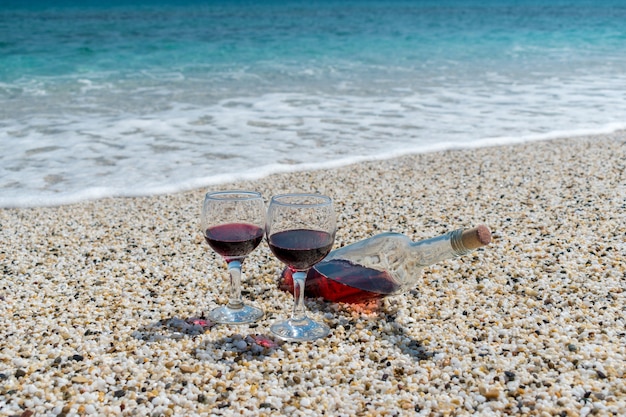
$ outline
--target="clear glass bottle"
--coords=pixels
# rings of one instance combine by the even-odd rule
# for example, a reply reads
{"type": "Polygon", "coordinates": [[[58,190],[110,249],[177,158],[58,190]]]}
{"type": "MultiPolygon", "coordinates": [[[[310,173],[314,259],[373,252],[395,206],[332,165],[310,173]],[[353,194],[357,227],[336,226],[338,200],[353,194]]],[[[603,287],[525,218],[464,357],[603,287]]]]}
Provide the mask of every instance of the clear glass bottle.
{"type": "MultiPolygon", "coordinates": [[[[309,297],[321,297],[332,302],[359,303],[374,299],[402,293],[417,286],[423,268],[441,261],[464,255],[491,242],[491,232],[484,224],[471,229],[458,229],[440,236],[416,242],[411,241],[409,237],[398,233],[383,233],[332,251],[326,258],[308,272],[305,287],[305,295],[309,297]]],[[[282,275],[281,289],[289,290],[293,284],[290,270],[286,269],[282,275]]]]}

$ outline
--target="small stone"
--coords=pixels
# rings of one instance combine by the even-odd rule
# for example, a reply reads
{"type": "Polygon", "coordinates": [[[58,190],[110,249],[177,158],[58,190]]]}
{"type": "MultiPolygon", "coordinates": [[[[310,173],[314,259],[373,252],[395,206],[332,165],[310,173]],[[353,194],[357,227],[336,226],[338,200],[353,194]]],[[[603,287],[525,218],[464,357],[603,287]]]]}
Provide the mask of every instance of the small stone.
{"type": "Polygon", "coordinates": [[[84,356],[77,354],[74,355],[70,358],[75,361],[82,361],[84,360],[84,356]]]}
{"type": "Polygon", "coordinates": [[[568,350],[571,352],[576,352],[578,349],[576,345],[572,343],[568,344],[568,350]]]}
{"type": "Polygon", "coordinates": [[[114,392],[114,397],[116,398],[120,398],[125,396],[126,395],[126,391],[123,389],[122,389],[114,392]]]}
{"type": "Polygon", "coordinates": [[[489,388],[482,386],[479,389],[480,394],[484,396],[487,400],[495,400],[499,398],[500,394],[500,390],[497,388],[492,388],[494,387],[489,388]]]}
{"type": "Polygon", "coordinates": [[[487,400],[493,400],[497,399],[500,395],[500,390],[496,389],[497,388],[493,388],[485,392],[485,398],[487,398],[487,400]]]}
{"type": "Polygon", "coordinates": [[[408,410],[415,407],[411,401],[405,399],[400,402],[400,407],[404,410],[408,410]]]}
{"type": "Polygon", "coordinates": [[[24,377],[26,374],[25,370],[19,369],[15,371],[15,377],[18,378],[24,377]]]}
{"type": "Polygon", "coordinates": [[[239,350],[243,350],[247,348],[247,342],[246,344],[245,340],[240,340],[236,342],[235,341],[234,346],[239,350]]]}
{"type": "Polygon", "coordinates": [[[183,374],[188,374],[197,372],[197,367],[195,366],[184,365],[180,365],[179,368],[183,374]]]}
{"type": "Polygon", "coordinates": [[[79,376],[75,376],[70,380],[74,383],[77,383],[82,384],[90,382],[90,380],[81,375],[77,375],[79,376]]]}
{"type": "Polygon", "coordinates": [[[531,296],[529,297],[534,297],[538,295],[539,294],[538,291],[533,288],[527,288],[526,291],[526,295],[531,296]]]}

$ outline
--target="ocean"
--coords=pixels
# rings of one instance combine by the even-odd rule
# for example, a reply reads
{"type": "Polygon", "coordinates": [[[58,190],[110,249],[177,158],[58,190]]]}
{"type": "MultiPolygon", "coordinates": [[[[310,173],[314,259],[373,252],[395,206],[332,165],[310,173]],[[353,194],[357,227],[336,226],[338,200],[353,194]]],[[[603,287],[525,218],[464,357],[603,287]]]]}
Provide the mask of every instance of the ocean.
{"type": "Polygon", "coordinates": [[[0,208],[56,205],[114,196],[145,196],[211,186],[233,180],[259,178],[272,173],[339,166],[356,162],[445,149],[495,145],[614,131],[626,127],[626,1],[554,0],[411,0],[158,1],[104,0],[46,1],[0,0],[0,208]]]}

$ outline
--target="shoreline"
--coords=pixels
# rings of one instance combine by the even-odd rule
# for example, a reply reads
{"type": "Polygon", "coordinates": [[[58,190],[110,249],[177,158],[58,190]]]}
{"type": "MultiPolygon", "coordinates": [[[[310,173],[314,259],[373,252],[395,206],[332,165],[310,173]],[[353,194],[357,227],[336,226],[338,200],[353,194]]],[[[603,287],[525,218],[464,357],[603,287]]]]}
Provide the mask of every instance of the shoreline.
{"type": "Polygon", "coordinates": [[[586,137],[598,137],[614,135],[624,131],[625,124],[611,123],[596,129],[581,129],[573,131],[559,131],[515,137],[496,137],[477,139],[467,142],[446,142],[413,147],[395,149],[381,154],[354,156],[321,162],[302,163],[291,165],[263,165],[236,174],[230,173],[205,177],[194,177],[190,180],[133,192],[111,189],[101,186],[92,187],[72,194],[53,197],[32,196],[28,199],[20,198],[9,203],[0,197],[0,209],[25,209],[79,204],[84,202],[120,198],[146,198],[192,192],[196,190],[220,187],[226,184],[263,181],[273,175],[296,174],[300,172],[340,169],[362,163],[373,163],[425,154],[455,151],[466,151],[482,148],[513,146],[532,143],[566,139],[576,139],[586,137]]]}
{"type": "Polygon", "coordinates": [[[435,265],[424,270],[424,285],[374,306],[359,307],[307,300],[309,314],[331,325],[331,337],[310,343],[278,343],[265,347],[255,341],[254,335],[268,336],[270,322],[291,312],[292,296],[277,289],[277,278],[282,267],[263,242],[244,264],[244,298],[266,310],[266,318],[254,325],[233,327],[219,325],[203,330],[184,321],[225,302],[226,271],[222,261],[206,247],[197,225],[204,189],[150,197],[112,198],[54,207],[0,209],[0,267],[3,271],[0,289],[0,416],[11,416],[29,410],[38,415],[300,415],[361,415],[543,415],[572,415],[626,413],[626,334],[624,318],[626,265],[626,131],[612,134],[417,154],[321,170],[276,174],[257,180],[218,185],[209,189],[256,189],[268,202],[271,195],[286,192],[321,192],[335,200],[339,226],[334,248],[386,231],[401,232],[417,240],[485,222],[495,237],[489,246],[464,257],[435,265]]]}

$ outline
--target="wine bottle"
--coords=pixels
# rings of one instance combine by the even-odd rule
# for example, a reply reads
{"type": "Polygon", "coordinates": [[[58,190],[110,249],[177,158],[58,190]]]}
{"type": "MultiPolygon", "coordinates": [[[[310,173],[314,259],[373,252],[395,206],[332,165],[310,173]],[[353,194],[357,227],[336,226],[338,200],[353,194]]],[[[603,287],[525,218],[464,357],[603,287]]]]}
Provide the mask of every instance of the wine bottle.
{"type": "MultiPolygon", "coordinates": [[[[464,255],[491,242],[491,232],[487,226],[481,225],[471,229],[458,229],[437,237],[415,242],[403,234],[390,232],[377,235],[343,247],[330,252],[326,258],[309,270],[305,285],[305,297],[321,297],[331,302],[359,303],[402,293],[415,287],[418,283],[423,268],[444,260],[464,255]]],[[[281,288],[290,291],[294,288],[290,269],[284,269],[281,278],[281,288]]]]}

